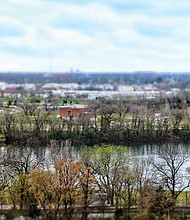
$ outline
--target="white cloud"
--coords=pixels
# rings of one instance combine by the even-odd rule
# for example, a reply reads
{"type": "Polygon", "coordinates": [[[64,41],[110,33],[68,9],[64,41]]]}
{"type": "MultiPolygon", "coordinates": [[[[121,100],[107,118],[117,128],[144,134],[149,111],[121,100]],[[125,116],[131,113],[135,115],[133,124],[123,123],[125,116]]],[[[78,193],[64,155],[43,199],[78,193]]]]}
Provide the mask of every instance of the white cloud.
{"type": "Polygon", "coordinates": [[[71,67],[87,71],[131,71],[135,70],[178,71],[190,71],[190,64],[187,59],[190,55],[190,16],[182,15],[183,10],[190,8],[190,2],[183,0],[176,2],[174,5],[171,0],[162,1],[138,0],[120,0],[116,1],[112,0],[97,0],[96,2],[81,0],[81,4],[76,4],[77,1],[64,1],[32,0],[28,1],[22,0],[6,0],[0,7],[3,13],[0,16],[0,62],[1,70],[46,71],[50,69],[57,71],[62,71],[71,67]]]}

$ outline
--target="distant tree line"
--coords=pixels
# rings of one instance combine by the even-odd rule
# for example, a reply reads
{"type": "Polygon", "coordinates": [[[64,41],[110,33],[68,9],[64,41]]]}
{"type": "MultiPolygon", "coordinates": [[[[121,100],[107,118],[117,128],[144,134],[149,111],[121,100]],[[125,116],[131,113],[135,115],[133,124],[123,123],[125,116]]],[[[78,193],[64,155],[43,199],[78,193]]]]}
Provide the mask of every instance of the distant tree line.
{"type": "Polygon", "coordinates": [[[21,84],[26,83],[33,83],[37,85],[42,85],[46,83],[67,83],[90,84],[108,84],[116,85],[120,84],[125,85],[133,85],[140,86],[150,84],[154,84],[157,88],[169,90],[172,88],[178,88],[184,90],[184,88],[190,88],[190,73],[173,73],[151,72],[116,72],[112,73],[110,72],[106,73],[98,72],[100,73],[94,72],[79,72],[75,73],[69,71],[64,73],[53,73],[41,72],[37,73],[27,72],[1,72],[0,75],[1,81],[12,84],[13,83],[21,84]]]}
{"type": "Polygon", "coordinates": [[[52,99],[51,104],[44,102],[44,104],[33,102],[29,99],[25,99],[17,101],[19,113],[13,114],[9,108],[5,109],[0,115],[0,131],[6,138],[6,143],[18,142],[22,143],[32,139],[34,145],[38,144],[48,144],[52,140],[70,140],[73,145],[91,145],[104,143],[121,144],[132,142],[140,142],[144,143],[148,142],[183,141],[189,142],[190,138],[190,106],[188,93],[181,93],[176,96],[168,97],[161,96],[154,99],[149,100],[142,97],[136,100],[130,98],[132,97],[123,98],[119,97],[114,100],[98,100],[88,101],[88,105],[94,110],[96,120],[92,120],[81,117],[76,118],[70,117],[66,119],[58,117],[58,103],[52,99]]]}

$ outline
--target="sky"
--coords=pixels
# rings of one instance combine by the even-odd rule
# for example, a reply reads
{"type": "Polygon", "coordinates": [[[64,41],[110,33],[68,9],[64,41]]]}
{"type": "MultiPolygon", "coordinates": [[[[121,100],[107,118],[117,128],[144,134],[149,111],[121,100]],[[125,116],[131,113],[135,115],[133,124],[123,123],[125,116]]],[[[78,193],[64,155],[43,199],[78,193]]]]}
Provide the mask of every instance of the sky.
{"type": "Polygon", "coordinates": [[[190,72],[190,0],[0,0],[0,71],[64,72],[66,71],[97,72],[131,72],[135,71],[190,72]]]}

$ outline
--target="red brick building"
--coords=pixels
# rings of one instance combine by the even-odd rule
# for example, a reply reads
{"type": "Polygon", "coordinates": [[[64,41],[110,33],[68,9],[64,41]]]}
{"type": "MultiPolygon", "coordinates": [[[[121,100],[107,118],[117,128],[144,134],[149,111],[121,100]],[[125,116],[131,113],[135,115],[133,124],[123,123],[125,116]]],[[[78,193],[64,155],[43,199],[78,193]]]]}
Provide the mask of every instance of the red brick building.
{"type": "Polygon", "coordinates": [[[85,106],[61,106],[59,109],[60,117],[65,118],[71,118],[69,117],[76,118],[82,118],[95,120],[95,113],[93,109],[89,107],[85,106]]]}

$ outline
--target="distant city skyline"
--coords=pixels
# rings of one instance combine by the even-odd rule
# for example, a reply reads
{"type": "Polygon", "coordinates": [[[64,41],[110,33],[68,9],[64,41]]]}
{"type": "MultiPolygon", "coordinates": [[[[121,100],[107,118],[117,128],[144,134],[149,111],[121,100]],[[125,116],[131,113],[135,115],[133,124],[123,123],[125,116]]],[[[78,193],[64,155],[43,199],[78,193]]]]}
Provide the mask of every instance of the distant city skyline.
{"type": "Polygon", "coordinates": [[[90,0],[7,0],[1,2],[0,27],[0,71],[64,72],[69,70],[89,72],[125,72],[138,71],[179,72],[190,72],[190,0],[184,0],[177,1],[171,0],[98,0],[94,1],[90,0]]]}

